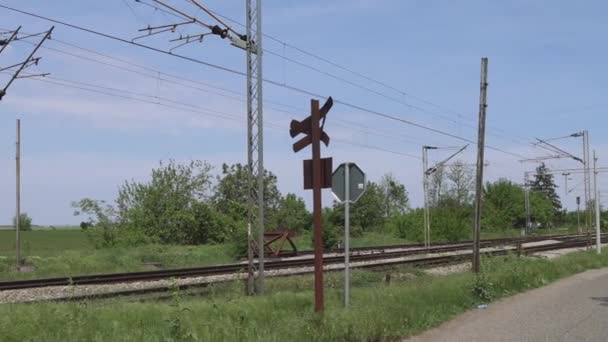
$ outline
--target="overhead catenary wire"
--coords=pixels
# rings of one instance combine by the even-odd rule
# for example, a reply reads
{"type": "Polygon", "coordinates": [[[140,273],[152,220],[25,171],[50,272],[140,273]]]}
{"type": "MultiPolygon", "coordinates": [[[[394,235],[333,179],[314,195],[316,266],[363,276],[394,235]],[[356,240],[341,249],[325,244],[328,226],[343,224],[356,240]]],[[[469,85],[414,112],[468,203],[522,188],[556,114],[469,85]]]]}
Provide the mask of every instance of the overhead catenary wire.
{"type": "MultiPolygon", "coordinates": [[[[266,48],[263,51],[277,57],[294,64],[308,69],[350,85],[369,92],[418,111],[427,113],[451,122],[458,125],[462,125],[476,130],[476,126],[465,124],[446,116],[400,100],[373,89],[348,80],[344,78],[288,57],[284,54],[280,54],[266,48]]],[[[141,3],[180,19],[187,19],[192,17],[180,11],[175,13],[156,6],[144,2],[140,0],[135,0],[139,3],[141,3]]],[[[338,66],[336,62],[331,62],[323,58],[311,53],[305,52],[306,54],[317,57],[330,64],[341,68],[350,72],[361,76],[376,83],[382,84],[392,89],[398,89],[381,82],[370,78],[350,69],[338,66]]],[[[225,19],[244,27],[242,23],[235,21],[203,7],[196,3],[197,7],[203,10],[224,25],[236,33],[232,28],[216,18],[214,14],[225,19]]],[[[490,135],[511,141],[517,144],[527,144],[527,142],[519,141],[503,134],[487,133],[490,135]]],[[[440,108],[442,107],[431,102],[399,90],[400,93],[419,100],[428,104],[432,104],[436,107],[440,108]]],[[[281,43],[284,46],[289,46],[302,52],[305,51],[276,38],[264,34],[264,36],[281,43]]],[[[457,114],[459,118],[467,115],[453,111],[452,112],[457,114]]],[[[507,133],[503,130],[499,130],[494,128],[489,128],[493,130],[507,133]]],[[[188,3],[193,3],[193,0],[183,0],[188,3]]],[[[469,119],[475,123],[476,119],[469,119]]],[[[156,0],[152,0],[158,3],[162,3],[156,0]]],[[[286,85],[285,80],[282,84],[286,85]]]]}
{"type": "MultiPolygon", "coordinates": [[[[415,99],[420,102],[434,107],[441,110],[455,114],[459,117],[463,117],[472,122],[476,122],[477,120],[476,115],[472,114],[468,115],[415,95],[372,77],[341,65],[336,62],[332,61],[327,58],[305,50],[290,43],[268,34],[264,34],[264,36],[284,47],[288,47],[301,53],[359,77],[388,89],[392,90],[401,95],[415,99]]],[[[210,12],[226,20],[243,27],[245,26],[240,22],[214,11],[210,11],[210,12]]],[[[264,51],[270,53],[286,60],[300,64],[305,64],[291,59],[286,58],[285,54],[281,55],[265,49],[264,51]]],[[[492,130],[502,132],[508,135],[508,132],[495,127],[491,127],[492,130]]],[[[513,142],[520,143],[524,143],[524,142],[511,139],[513,142]]],[[[312,66],[307,65],[305,66],[313,68],[312,66]]],[[[491,135],[497,136],[495,133],[491,135]]],[[[508,137],[502,136],[508,139],[508,137]]]]}
{"type": "MultiPolygon", "coordinates": [[[[30,78],[30,80],[43,82],[69,88],[125,99],[149,104],[177,110],[195,113],[206,116],[210,116],[242,123],[245,116],[240,116],[207,108],[202,109],[198,106],[177,101],[169,101],[175,104],[180,104],[181,106],[172,105],[156,101],[137,98],[118,94],[108,91],[88,88],[84,86],[73,85],[39,78],[30,78]],[[183,108],[185,107],[193,107],[198,109],[183,108]]],[[[419,157],[411,154],[405,153],[361,143],[353,142],[349,140],[338,138],[332,139],[342,143],[373,150],[375,150],[411,158],[420,159],[419,157]]],[[[284,132],[285,128],[278,123],[268,122],[265,126],[279,131],[284,132]]],[[[146,95],[140,94],[141,96],[154,97],[154,95],[146,95]]]]}
{"type": "MultiPolygon", "coordinates": [[[[156,52],[220,70],[233,74],[243,76],[247,76],[244,72],[194,58],[174,53],[140,43],[130,41],[126,39],[101,32],[55,19],[49,18],[44,16],[21,10],[0,4],[0,8],[2,8],[33,17],[52,22],[85,32],[117,41],[134,46],[140,47],[150,51],[156,52]]],[[[334,102],[348,107],[406,124],[439,134],[470,143],[475,143],[470,139],[461,137],[451,133],[446,132],[391,115],[340,100],[334,99],[334,102]]],[[[270,84],[321,99],[325,99],[328,97],[290,85],[285,85],[279,82],[269,79],[264,79],[263,81],[270,84]]],[[[519,154],[510,152],[499,148],[487,145],[487,148],[519,158],[527,158],[519,154]]]]}
{"type": "MultiPolygon", "coordinates": [[[[180,79],[190,83],[200,84],[212,88],[216,88],[215,85],[182,77],[177,75],[168,73],[152,68],[117,58],[88,49],[82,48],[76,45],[55,39],[52,41],[57,42],[98,55],[108,59],[111,59],[137,67],[150,72],[150,74],[118,65],[59,49],[43,46],[42,48],[55,52],[118,69],[126,72],[130,72],[138,75],[167,83],[185,87],[199,91],[213,94],[227,98],[235,101],[246,102],[245,98],[237,97],[223,94],[210,89],[205,89],[195,86],[161,77],[159,75],[180,79]]],[[[409,139],[402,135],[396,135],[380,129],[368,127],[364,125],[347,120],[341,120],[333,124],[346,127],[351,126],[357,127],[357,130],[365,134],[369,134],[405,142],[411,144],[420,145],[421,141],[416,141],[409,139]]],[[[266,99],[264,102],[282,106],[293,108],[299,111],[305,111],[305,109],[266,99]]],[[[270,105],[270,109],[292,115],[297,115],[292,112],[270,105]]],[[[245,97],[245,94],[224,88],[219,89],[245,97]]],[[[20,38],[18,41],[31,44],[33,44],[20,38]]]]}

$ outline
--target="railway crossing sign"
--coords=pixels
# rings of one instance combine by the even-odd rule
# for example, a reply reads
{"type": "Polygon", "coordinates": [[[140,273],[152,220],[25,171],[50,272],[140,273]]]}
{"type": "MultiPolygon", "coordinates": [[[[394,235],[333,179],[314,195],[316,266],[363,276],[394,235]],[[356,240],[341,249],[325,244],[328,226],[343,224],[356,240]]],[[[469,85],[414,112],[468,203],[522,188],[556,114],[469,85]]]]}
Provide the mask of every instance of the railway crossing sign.
{"type": "Polygon", "coordinates": [[[289,132],[292,139],[301,134],[305,135],[300,140],[293,144],[293,151],[297,152],[312,144],[312,159],[304,161],[304,189],[313,189],[313,215],[314,237],[314,277],[315,299],[315,312],[322,312],[324,308],[323,267],[323,245],[322,202],[322,189],[331,187],[332,178],[330,176],[332,168],[332,158],[321,158],[321,153],[320,146],[322,141],[327,146],[330,140],[329,136],[323,131],[324,125],[327,115],[333,105],[333,101],[330,96],[323,106],[319,107],[319,100],[311,100],[311,115],[302,121],[292,120],[289,132]]]}
{"type": "Polygon", "coordinates": [[[333,172],[332,179],[332,193],[340,202],[345,203],[343,202],[355,203],[362,195],[366,189],[366,174],[354,163],[343,163],[333,172]]]}

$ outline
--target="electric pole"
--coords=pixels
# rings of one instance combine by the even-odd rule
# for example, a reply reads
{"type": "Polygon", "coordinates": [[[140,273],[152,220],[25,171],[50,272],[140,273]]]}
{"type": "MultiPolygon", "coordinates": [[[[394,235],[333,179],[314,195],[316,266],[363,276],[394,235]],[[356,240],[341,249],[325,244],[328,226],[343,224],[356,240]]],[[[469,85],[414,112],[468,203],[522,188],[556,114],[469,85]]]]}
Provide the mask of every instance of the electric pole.
{"type": "Polygon", "coordinates": [[[478,133],[478,149],[477,162],[476,185],[475,216],[473,234],[473,260],[472,262],[473,272],[479,273],[480,269],[480,233],[482,204],[483,182],[484,152],[485,142],[485,129],[487,102],[487,74],[488,60],[486,56],[481,59],[481,71],[480,94],[479,114],[478,133]]]}
{"type": "MultiPolygon", "coordinates": [[[[222,39],[228,39],[232,45],[246,51],[247,125],[247,192],[248,196],[247,213],[248,264],[247,293],[251,295],[264,293],[264,247],[265,243],[264,232],[264,210],[265,206],[264,197],[263,127],[263,86],[262,9],[261,0],[246,0],[246,34],[241,34],[227,24],[211,11],[195,0],[187,0],[220,24],[209,24],[191,15],[160,0],[152,0],[157,4],[189,21],[153,27],[149,26],[138,31],[145,31],[149,33],[133,39],[138,39],[166,32],[174,32],[178,26],[194,24],[203,27],[209,31],[201,34],[189,35],[170,40],[171,42],[182,41],[178,45],[173,47],[169,51],[194,42],[203,42],[204,37],[211,35],[218,36],[222,39]],[[254,255],[257,249],[257,284],[256,281],[256,266],[254,262],[254,255]],[[257,232],[257,243],[255,236],[257,232]]],[[[154,4],[145,4],[159,10],[154,4]]]]}
{"type": "Polygon", "coordinates": [[[20,232],[21,226],[20,217],[21,213],[20,206],[20,147],[21,143],[20,130],[20,119],[17,119],[16,124],[16,159],[15,157],[16,164],[16,207],[15,220],[16,242],[16,269],[20,271],[21,265],[21,245],[20,232]]]}
{"type": "Polygon", "coordinates": [[[429,174],[427,173],[428,167],[428,149],[436,149],[436,147],[428,146],[422,146],[422,153],[423,175],[423,184],[424,206],[424,245],[427,249],[430,245],[430,212],[428,196],[428,180],[429,174]]]}
{"type": "Polygon", "coordinates": [[[597,160],[596,153],[594,149],[593,153],[594,167],[594,186],[595,208],[595,215],[596,237],[596,250],[599,255],[601,252],[601,244],[600,223],[600,208],[597,175],[598,175],[597,166],[597,160]]]}
{"type": "Polygon", "coordinates": [[[261,0],[246,0],[247,71],[247,96],[248,156],[249,181],[248,224],[250,228],[248,251],[250,257],[252,253],[253,243],[253,231],[257,230],[258,234],[258,264],[257,287],[254,291],[252,274],[253,258],[249,258],[248,292],[262,294],[264,290],[264,198],[264,174],[263,151],[263,90],[262,57],[263,53],[262,44],[262,13],[261,0]]]}
{"type": "Polygon", "coordinates": [[[572,173],[566,172],[562,173],[562,174],[564,177],[564,181],[565,185],[564,192],[565,197],[567,197],[568,193],[568,176],[572,173]]]}
{"type": "Polygon", "coordinates": [[[577,211],[577,232],[579,235],[583,232],[582,231],[580,223],[580,196],[578,196],[576,197],[577,211]]]}
{"type": "Polygon", "coordinates": [[[591,198],[590,179],[590,164],[588,138],[588,134],[587,130],[583,130],[581,134],[583,139],[583,157],[584,179],[584,196],[585,204],[584,202],[585,214],[585,230],[588,235],[589,232],[589,227],[591,224],[591,213],[590,202],[591,198]]]}
{"type": "Polygon", "coordinates": [[[530,183],[529,179],[528,172],[524,172],[524,191],[525,201],[526,221],[526,225],[523,230],[522,228],[521,235],[525,236],[528,230],[530,229],[531,225],[531,219],[530,198],[530,183]]]}

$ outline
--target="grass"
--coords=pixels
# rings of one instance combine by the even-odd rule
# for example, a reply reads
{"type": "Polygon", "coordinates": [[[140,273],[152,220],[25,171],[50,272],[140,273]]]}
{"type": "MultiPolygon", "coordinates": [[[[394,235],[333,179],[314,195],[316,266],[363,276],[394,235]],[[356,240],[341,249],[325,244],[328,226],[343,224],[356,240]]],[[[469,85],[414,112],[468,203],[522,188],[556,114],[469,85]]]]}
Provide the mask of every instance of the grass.
{"type": "MultiPolygon", "coordinates": [[[[160,263],[163,268],[191,267],[235,262],[232,244],[216,245],[185,246],[150,245],[133,247],[120,247],[101,249],[94,249],[84,233],[78,229],[47,229],[22,232],[22,256],[26,258],[26,264],[34,266],[34,272],[22,273],[14,271],[15,257],[15,236],[14,231],[6,230],[0,232],[0,280],[42,278],[40,277],[68,276],[101,273],[139,271],[148,269],[147,263],[160,263]]],[[[352,239],[352,246],[370,246],[388,244],[407,243],[408,241],[377,233],[366,233],[361,237],[352,239]]],[[[296,244],[300,250],[312,248],[311,236],[308,232],[296,238],[296,244]]]]}
{"type": "Polygon", "coordinates": [[[145,263],[159,263],[165,268],[185,267],[234,262],[231,245],[178,246],[152,245],[133,247],[120,247],[101,249],[94,249],[84,234],[78,229],[59,229],[55,230],[36,230],[23,232],[22,239],[22,254],[26,259],[26,264],[34,266],[34,272],[22,273],[14,271],[15,258],[14,251],[15,246],[14,231],[0,231],[0,279],[4,280],[13,279],[20,279],[100,273],[137,271],[148,269],[145,263]]]}
{"type": "MultiPolygon", "coordinates": [[[[489,239],[511,237],[520,237],[522,232],[518,229],[507,229],[503,230],[481,230],[481,239],[489,239]]],[[[557,227],[559,228],[544,229],[540,229],[530,232],[527,236],[546,236],[566,234],[576,234],[577,231],[576,227],[557,227]]]]}
{"type": "MultiPolygon", "coordinates": [[[[0,230],[0,280],[23,279],[58,276],[68,276],[99,273],[138,271],[149,269],[145,264],[151,262],[160,263],[163,268],[191,267],[234,262],[233,245],[170,246],[154,245],[100,249],[94,249],[81,229],[36,229],[22,233],[22,254],[26,259],[26,263],[34,266],[34,271],[26,273],[14,272],[14,260],[15,235],[13,230],[0,230]]],[[[362,236],[351,238],[351,247],[372,246],[410,243],[413,241],[398,238],[392,235],[375,232],[366,232],[362,236]]],[[[309,231],[294,239],[299,250],[312,249],[312,239],[309,231]]],[[[492,238],[504,236],[518,236],[519,230],[507,230],[509,231],[482,232],[482,238],[492,238]]],[[[538,234],[564,234],[569,230],[539,230],[538,234]]]]}
{"type": "Polygon", "coordinates": [[[176,294],[173,300],[157,302],[125,302],[124,299],[99,302],[63,303],[16,304],[0,306],[0,334],[4,341],[189,341],[364,341],[397,340],[435,326],[481,303],[547,284],[552,281],[588,269],[608,266],[608,252],[598,256],[591,252],[579,252],[552,260],[521,258],[510,256],[483,260],[484,276],[477,279],[469,273],[456,274],[440,277],[416,274],[406,277],[393,276],[390,284],[382,282],[382,274],[365,271],[355,272],[350,309],[342,309],[339,275],[327,276],[326,310],[323,316],[312,313],[311,279],[307,277],[268,280],[268,287],[271,294],[260,297],[245,297],[239,294],[242,284],[234,283],[214,296],[185,299],[176,294]]]}
{"type": "MultiPolygon", "coordinates": [[[[52,229],[38,230],[37,229],[30,231],[25,231],[21,232],[22,248],[23,255],[50,256],[56,255],[67,251],[79,250],[83,251],[90,250],[92,246],[80,229],[62,229],[50,230],[52,229]]],[[[0,256],[14,256],[15,246],[15,230],[0,230],[0,256]]]]}
{"type": "MultiPolygon", "coordinates": [[[[366,232],[361,236],[355,237],[351,237],[351,247],[379,246],[384,245],[402,244],[415,243],[412,241],[400,238],[388,233],[372,232],[366,232]]],[[[298,248],[298,250],[309,250],[313,249],[312,232],[305,232],[294,239],[294,242],[298,248]]],[[[343,241],[343,236],[338,239],[343,241]]]]}

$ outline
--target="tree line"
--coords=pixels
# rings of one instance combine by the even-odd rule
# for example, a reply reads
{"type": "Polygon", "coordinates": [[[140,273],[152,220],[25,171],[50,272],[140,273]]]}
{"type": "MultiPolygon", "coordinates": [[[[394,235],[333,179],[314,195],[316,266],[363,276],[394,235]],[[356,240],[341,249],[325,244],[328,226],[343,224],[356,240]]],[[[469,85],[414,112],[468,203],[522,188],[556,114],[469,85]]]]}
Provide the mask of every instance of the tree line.
{"type": "MultiPolygon", "coordinates": [[[[86,218],[80,225],[97,247],[153,243],[168,244],[185,244],[234,243],[241,254],[246,247],[246,237],[249,169],[243,164],[223,164],[217,175],[209,163],[197,160],[186,163],[162,162],[152,170],[150,179],[146,181],[126,181],[119,188],[116,199],[111,203],[87,198],[74,202],[75,214],[86,218]]],[[[367,190],[357,202],[351,206],[351,231],[354,237],[370,230],[394,235],[414,241],[423,240],[422,208],[410,208],[409,195],[405,187],[392,174],[385,174],[378,182],[368,181],[367,190]]],[[[430,183],[431,235],[432,240],[459,240],[470,238],[473,208],[473,170],[460,161],[451,165],[439,168],[433,175],[430,183]]],[[[525,224],[524,187],[505,179],[485,183],[482,229],[508,229],[520,227],[525,224]]],[[[276,175],[266,169],[264,177],[265,230],[290,230],[299,233],[311,230],[312,219],[303,199],[292,193],[282,194],[278,189],[276,175]]],[[[552,176],[541,164],[531,185],[530,201],[533,221],[549,226],[559,218],[562,212],[552,176]]],[[[336,202],[323,210],[325,247],[333,247],[343,236],[344,217],[342,204],[336,202]]]]}

